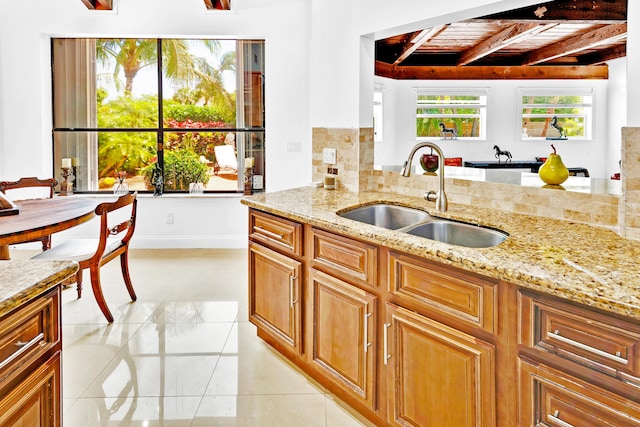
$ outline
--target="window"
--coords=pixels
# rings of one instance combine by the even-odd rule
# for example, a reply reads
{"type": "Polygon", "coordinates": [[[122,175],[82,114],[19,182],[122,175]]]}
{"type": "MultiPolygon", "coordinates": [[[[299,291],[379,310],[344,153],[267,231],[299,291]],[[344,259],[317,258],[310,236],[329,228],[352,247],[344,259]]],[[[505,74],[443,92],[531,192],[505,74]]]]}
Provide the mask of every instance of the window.
{"type": "Polygon", "coordinates": [[[559,89],[548,90],[519,89],[519,98],[521,118],[522,139],[529,139],[563,138],[572,139],[591,140],[592,138],[594,93],[592,89],[565,90],[559,89]]]}
{"type": "Polygon", "coordinates": [[[416,103],[416,133],[417,139],[447,138],[471,140],[479,140],[486,139],[486,120],[487,90],[481,89],[473,89],[462,91],[458,89],[418,89],[416,103]]]}
{"type": "Polygon", "coordinates": [[[374,142],[381,142],[383,139],[383,96],[384,86],[377,84],[374,86],[373,99],[373,116],[374,142]]]}
{"type": "Polygon", "coordinates": [[[204,182],[206,191],[239,192],[244,190],[244,159],[253,158],[253,190],[263,191],[265,138],[264,119],[264,42],[251,40],[123,39],[52,39],[53,70],[53,138],[54,170],[58,170],[63,158],[71,158],[75,177],[74,192],[112,191],[117,178],[124,176],[130,190],[153,191],[153,177],[162,171],[165,192],[188,191],[190,182],[204,182]]]}

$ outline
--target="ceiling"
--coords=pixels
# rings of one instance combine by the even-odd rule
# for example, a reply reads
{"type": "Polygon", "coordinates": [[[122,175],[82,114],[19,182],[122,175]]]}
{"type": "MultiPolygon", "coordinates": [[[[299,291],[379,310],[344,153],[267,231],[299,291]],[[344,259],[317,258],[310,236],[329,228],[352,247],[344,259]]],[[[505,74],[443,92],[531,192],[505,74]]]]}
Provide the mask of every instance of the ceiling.
{"type": "Polygon", "coordinates": [[[424,29],[420,31],[390,37],[376,41],[376,75],[398,79],[607,79],[608,69],[604,62],[613,59],[626,56],[627,20],[627,0],[556,0],[496,14],[424,29]]]}

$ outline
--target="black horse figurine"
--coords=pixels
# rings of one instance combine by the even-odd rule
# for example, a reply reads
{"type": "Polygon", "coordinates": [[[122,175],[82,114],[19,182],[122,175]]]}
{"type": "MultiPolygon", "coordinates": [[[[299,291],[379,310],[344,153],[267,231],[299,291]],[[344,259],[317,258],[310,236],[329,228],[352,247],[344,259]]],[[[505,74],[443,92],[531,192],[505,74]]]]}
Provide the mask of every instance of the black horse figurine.
{"type": "Polygon", "coordinates": [[[444,123],[440,122],[439,124],[441,132],[441,136],[445,139],[447,138],[447,134],[449,134],[451,139],[457,139],[458,133],[456,128],[455,127],[449,128],[446,127],[444,123]]]}
{"type": "Polygon", "coordinates": [[[563,127],[559,126],[557,122],[557,116],[553,116],[553,117],[551,120],[550,125],[558,131],[560,135],[559,138],[566,138],[566,132],[563,127]]]}
{"type": "Polygon", "coordinates": [[[502,150],[496,145],[495,144],[493,148],[495,152],[495,156],[498,160],[499,165],[501,161],[501,156],[505,156],[506,158],[505,163],[511,161],[512,157],[510,151],[502,150]]]}

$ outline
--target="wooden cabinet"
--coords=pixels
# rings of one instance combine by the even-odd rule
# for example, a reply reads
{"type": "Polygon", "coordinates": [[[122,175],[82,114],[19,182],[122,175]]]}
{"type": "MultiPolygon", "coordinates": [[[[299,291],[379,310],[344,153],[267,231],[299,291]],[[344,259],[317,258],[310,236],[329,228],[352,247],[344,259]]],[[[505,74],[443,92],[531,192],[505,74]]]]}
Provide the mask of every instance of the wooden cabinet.
{"type": "Polygon", "coordinates": [[[286,348],[297,354],[302,354],[302,315],[301,304],[302,263],[256,243],[250,241],[249,248],[249,317],[250,321],[286,348]]]}
{"type": "Polygon", "coordinates": [[[388,419],[392,425],[405,426],[495,426],[495,375],[494,346],[406,309],[388,303],[385,324],[384,363],[387,367],[388,419]]]}
{"type": "Polygon", "coordinates": [[[555,298],[522,290],[519,295],[520,393],[522,425],[559,426],[640,426],[640,325],[632,322],[562,301],[555,298]]]}
{"type": "Polygon", "coordinates": [[[60,352],[58,351],[48,360],[16,385],[6,394],[0,394],[0,426],[33,427],[61,426],[61,410],[60,406],[61,398],[60,373],[61,371],[60,352]]]}
{"type": "Polygon", "coordinates": [[[640,426],[640,323],[538,293],[450,265],[446,261],[430,260],[373,243],[372,238],[356,239],[252,209],[250,213],[250,320],[258,326],[258,334],[330,391],[377,425],[410,427],[511,426],[640,426]]]}
{"type": "Polygon", "coordinates": [[[61,426],[61,419],[60,353],[61,349],[60,312],[60,288],[56,287],[0,319],[0,426],[61,426]]]}
{"type": "Polygon", "coordinates": [[[640,405],[636,402],[624,398],[607,390],[548,366],[523,358],[520,369],[521,377],[520,391],[522,404],[520,426],[579,427],[589,426],[596,427],[636,427],[640,425],[640,405]]]}
{"type": "Polygon", "coordinates": [[[310,355],[312,365],[324,374],[332,381],[355,396],[371,409],[376,409],[376,354],[377,296],[323,272],[312,269],[310,273],[310,292],[309,305],[312,318],[311,346],[310,355]]]}

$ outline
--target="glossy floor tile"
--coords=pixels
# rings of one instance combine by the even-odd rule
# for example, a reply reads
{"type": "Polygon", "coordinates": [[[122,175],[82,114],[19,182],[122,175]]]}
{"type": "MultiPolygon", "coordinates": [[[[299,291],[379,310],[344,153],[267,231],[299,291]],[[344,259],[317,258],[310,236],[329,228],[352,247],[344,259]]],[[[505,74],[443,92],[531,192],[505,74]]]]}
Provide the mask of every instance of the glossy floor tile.
{"type": "Polygon", "coordinates": [[[325,389],[283,358],[256,336],[256,328],[247,321],[247,250],[233,250],[133,250],[130,259],[131,276],[139,299],[132,304],[125,289],[117,262],[106,264],[102,270],[104,294],[115,318],[114,324],[108,324],[99,310],[87,282],[81,299],[77,299],[75,288],[63,290],[63,415],[65,427],[111,426],[171,427],[232,426],[348,427],[372,425],[349,412],[325,389]]]}

